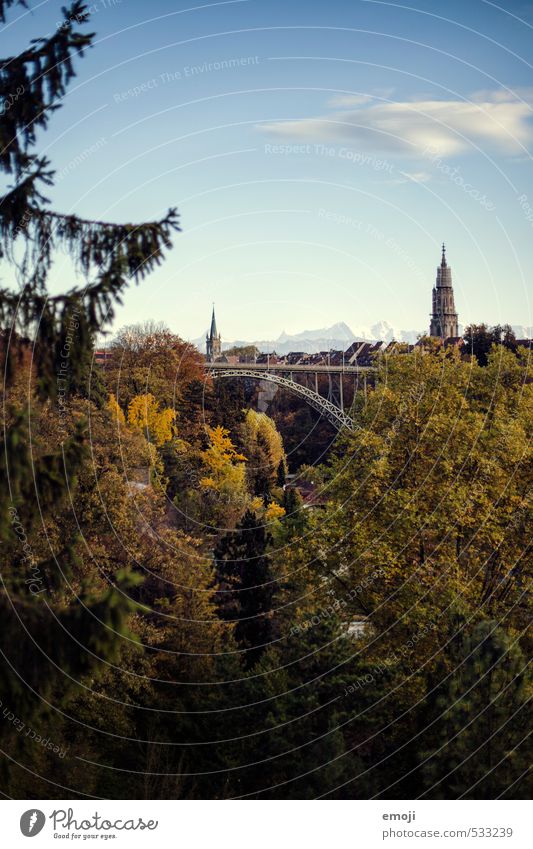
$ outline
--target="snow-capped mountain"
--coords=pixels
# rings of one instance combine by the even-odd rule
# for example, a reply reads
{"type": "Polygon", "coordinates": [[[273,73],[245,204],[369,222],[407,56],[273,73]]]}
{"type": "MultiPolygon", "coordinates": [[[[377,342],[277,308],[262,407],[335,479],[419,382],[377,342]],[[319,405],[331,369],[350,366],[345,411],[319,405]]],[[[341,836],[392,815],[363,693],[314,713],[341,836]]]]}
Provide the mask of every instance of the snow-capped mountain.
{"type": "MultiPolygon", "coordinates": [[[[274,351],[279,354],[286,354],[292,351],[304,351],[308,353],[315,353],[321,351],[346,349],[353,341],[390,341],[394,339],[398,341],[415,342],[420,332],[416,330],[408,331],[398,330],[384,320],[369,327],[359,327],[354,331],[344,322],[337,323],[329,327],[303,331],[295,334],[289,334],[284,331],[276,339],[264,340],[245,340],[223,341],[222,348],[226,350],[236,346],[254,345],[261,351],[266,353],[274,351]]],[[[201,351],[205,353],[205,334],[192,341],[201,351]]]]}
{"type": "Polygon", "coordinates": [[[513,331],[517,339],[531,339],[533,336],[533,327],[529,327],[521,325],[512,325],[513,331]]]}
{"type": "MultiPolygon", "coordinates": [[[[247,340],[223,341],[222,347],[224,351],[236,346],[255,345],[260,351],[266,353],[275,351],[279,355],[300,351],[311,353],[331,350],[345,350],[353,341],[378,341],[389,342],[393,340],[414,344],[420,335],[427,333],[427,329],[406,330],[393,326],[386,319],[369,326],[359,326],[353,329],[343,322],[336,323],[330,327],[304,331],[294,334],[288,334],[284,331],[275,340],[247,340]]],[[[512,325],[513,330],[517,338],[532,338],[533,328],[519,325],[512,325]]],[[[205,335],[192,341],[205,354],[205,335]]],[[[463,334],[463,327],[459,324],[459,333],[463,334]]]]}

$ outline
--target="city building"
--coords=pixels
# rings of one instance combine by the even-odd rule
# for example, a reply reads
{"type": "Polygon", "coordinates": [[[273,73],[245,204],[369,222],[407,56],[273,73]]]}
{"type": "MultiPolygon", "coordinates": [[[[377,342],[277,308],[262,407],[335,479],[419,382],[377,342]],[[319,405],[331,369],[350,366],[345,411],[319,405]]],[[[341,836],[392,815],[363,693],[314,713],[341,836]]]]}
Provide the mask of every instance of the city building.
{"type": "Polygon", "coordinates": [[[210,332],[206,336],[206,358],[208,362],[213,362],[218,359],[221,355],[222,348],[221,337],[217,330],[214,305],[213,306],[212,317],[211,321],[210,332]]]}
{"type": "Polygon", "coordinates": [[[444,340],[450,337],[458,337],[458,315],[455,308],[451,269],[446,263],[446,249],[443,243],[442,250],[441,264],[437,269],[436,283],[432,293],[432,311],[429,335],[444,340]]]}

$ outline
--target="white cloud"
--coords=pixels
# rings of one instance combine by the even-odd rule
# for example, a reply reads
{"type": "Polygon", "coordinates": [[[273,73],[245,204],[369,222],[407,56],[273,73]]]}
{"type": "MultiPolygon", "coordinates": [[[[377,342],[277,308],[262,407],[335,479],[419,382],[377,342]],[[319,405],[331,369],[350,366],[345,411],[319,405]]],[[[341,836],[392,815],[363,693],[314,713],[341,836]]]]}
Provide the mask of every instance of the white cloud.
{"type": "Polygon", "coordinates": [[[346,107],[359,105],[371,101],[372,97],[369,95],[362,94],[358,95],[351,95],[337,95],[329,99],[327,105],[333,107],[346,107]]]}
{"type": "Polygon", "coordinates": [[[429,182],[432,178],[430,174],[426,172],[422,171],[417,172],[399,171],[405,178],[405,182],[410,181],[418,183],[424,183],[429,182]]]}
{"type": "Polygon", "coordinates": [[[429,149],[436,155],[445,156],[471,151],[476,147],[492,149],[515,155],[524,153],[524,149],[533,138],[532,110],[528,103],[502,89],[490,92],[477,92],[472,101],[458,100],[420,100],[386,103],[361,95],[335,97],[331,106],[352,106],[323,116],[276,122],[260,125],[261,131],[290,140],[309,141],[336,141],[354,144],[393,154],[419,155],[429,149]]]}

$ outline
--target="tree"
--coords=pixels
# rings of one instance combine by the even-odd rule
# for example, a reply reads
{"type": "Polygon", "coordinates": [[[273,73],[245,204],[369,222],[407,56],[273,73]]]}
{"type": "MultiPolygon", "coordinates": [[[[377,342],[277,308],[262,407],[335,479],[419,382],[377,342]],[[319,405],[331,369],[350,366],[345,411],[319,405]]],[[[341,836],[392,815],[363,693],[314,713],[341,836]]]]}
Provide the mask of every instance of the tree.
{"type": "Polygon", "coordinates": [[[488,357],[493,345],[502,345],[515,353],[517,348],[515,335],[510,325],[497,325],[490,327],[485,324],[476,325],[472,324],[465,329],[463,338],[467,352],[476,357],[477,361],[480,366],[486,366],[488,361],[488,357]]]}
{"type": "Polygon", "coordinates": [[[496,622],[483,620],[471,630],[464,621],[454,640],[451,671],[437,686],[431,702],[431,710],[426,713],[423,720],[429,726],[425,738],[432,740],[432,749],[418,748],[425,794],[430,798],[495,798],[509,787],[511,798],[529,797],[527,773],[530,762],[531,747],[528,740],[527,708],[531,690],[531,679],[525,659],[520,649],[496,622]]]}
{"type": "Polygon", "coordinates": [[[272,488],[277,484],[279,469],[284,467],[286,462],[282,439],[273,420],[263,413],[248,408],[241,429],[241,441],[248,460],[247,469],[248,487],[254,495],[261,496],[266,502],[270,499],[272,488]]]}
{"type": "MultiPolygon", "coordinates": [[[[19,290],[0,289],[2,362],[5,378],[2,409],[1,473],[10,485],[0,490],[0,514],[4,588],[0,596],[2,623],[1,648],[5,661],[0,680],[0,697],[4,705],[14,703],[25,725],[37,728],[48,714],[50,700],[65,701],[81,679],[94,681],[107,663],[115,661],[125,640],[133,640],[129,625],[135,607],[128,594],[139,579],[129,569],[130,561],[115,562],[107,581],[94,569],[84,573],[79,561],[83,547],[76,521],[60,523],[57,518],[73,511],[89,458],[84,421],[75,408],[75,393],[87,395],[87,355],[97,335],[113,317],[113,307],[131,282],[140,282],[162,261],[179,226],[175,208],[157,222],[120,224],[92,220],[51,210],[43,191],[55,182],[49,159],[36,153],[37,130],[45,130],[75,74],[74,59],[92,44],[93,35],[79,30],[89,19],[87,7],[78,1],[63,10],[63,22],[51,36],[33,41],[22,53],[1,60],[0,170],[11,176],[12,185],[0,200],[0,258],[13,266],[21,283],[19,290]],[[51,295],[46,285],[57,249],[67,251],[85,280],[81,286],[75,283],[64,293],[51,295]],[[20,371],[31,361],[31,371],[21,393],[20,371]]],[[[17,778],[16,761],[39,764],[39,755],[3,725],[14,761],[3,761],[9,780],[17,778]]],[[[1,19],[12,2],[0,2],[1,19]]],[[[86,401],[93,416],[97,410],[86,401]]]]}
{"type": "Polygon", "coordinates": [[[146,321],[146,322],[123,327],[117,334],[109,349],[110,358],[106,361],[105,374],[109,391],[115,393],[120,404],[126,409],[136,395],[153,394],[159,403],[174,409],[182,402],[183,396],[192,384],[205,381],[202,358],[194,346],[184,341],[161,322],[146,321]]]}
{"type": "Polygon", "coordinates": [[[128,407],[128,424],[132,427],[136,427],[144,433],[148,441],[152,442],[159,447],[170,441],[174,435],[176,414],[174,410],[168,408],[160,410],[158,402],[151,393],[144,395],[136,396],[132,399],[128,407]]]}
{"type": "Polygon", "coordinates": [[[244,420],[247,395],[244,382],[240,379],[218,379],[213,382],[213,391],[206,398],[206,407],[210,416],[211,424],[215,426],[220,425],[226,427],[230,432],[233,440],[237,441],[239,437],[240,426],[244,420]]]}
{"type": "MultiPolygon", "coordinates": [[[[353,693],[368,703],[369,716],[349,724],[344,739],[359,747],[376,792],[391,798],[412,798],[428,788],[429,778],[422,778],[417,750],[432,704],[427,695],[458,663],[445,635],[453,632],[453,609],[459,597],[474,624],[481,618],[505,622],[506,640],[518,640],[525,654],[531,646],[527,630],[526,598],[532,580],[526,564],[529,554],[530,478],[532,389],[526,356],[499,346],[490,352],[485,368],[460,358],[458,351],[415,352],[397,357],[385,357],[378,365],[375,387],[354,408],[358,429],[341,437],[332,462],[319,471],[324,478],[325,510],[306,512],[307,526],[282,556],[287,572],[307,576],[300,610],[316,585],[322,597],[327,594],[342,623],[366,616],[359,653],[364,655],[369,684],[353,693]],[[372,740],[365,744],[367,720],[371,720],[372,740]]],[[[494,687],[506,679],[505,664],[516,673],[516,664],[489,642],[485,644],[487,661],[478,656],[469,674],[471,682],[496,659],[494,687]]],[[[500,768],[495,764],[493,775],[482,791],[496,797],[507,785],[514,756],[500,768]]],[[[511,685],[509,700],[501,699],[501,718],[513,724],[513,710],[523,702],[511,685]]],[[[436,755],[433,781],[442,781],[448,767],[436,755]]],[[[477,783],[486,760],[482,758],[470,774],[477,783]]],[[[487,693],[479,688],[475,704],[487,704],[487,693]]],[[[498,756],[503,756],[507,741],[519,738],[500,738],[498,756]]],[[[481,716],[473,740],[483,741],[481,716]]],[[[445,689],[441,704],[450,706],[451,692],[445,689]]],[[[442,740],[449,736],[450,724],[441,725],[442,740]]],[[[463,790],[470,775],[466,766],[463,790]]],[[[444,782],[444,797],[452,785],[444,782]]],[[[465,746],[473,745],[466,731],[465,746]]],[[[449,749],[457,764],[457,751],[449,749]]],[[[286,524],[292,511],[288,503],[286,524]]]]}
{"type": "Polygon", "coordinates": [[[357,431],[343,439],[343,446],[330,471],[331,519],[326,514],[317,543],[325,553],[324,568],[355,584],[378,569],[384,570],[383,579],[371,586],[368,599],[369,610],[382,626],[405,620],[405,611],[417,609],[424,617],[429,613],[434,595],[462,591],[473,605],[486,604],[490,613],[509,609],[522,593],[523,559],[528,546],[523,523],[528,510],[527,485],[523,476],[527,465],[532,394],[525,367],[509,352],[499,348],[489,359],[487,369],[461,361],[456,353],[430,355],[418,352],[400,357],[386,358],[379,369],[376,388],[359,414],[357,431]]]}
{"type": "MultiPolygon", "coordinates": [[[[316,464],[323,461],[328,451],[335,441],[337,433],[332,424],[290,391],[278,391],[268,407],[268,414],[274,422],[282,438],[285,448],[289,470],[295,473],[302,464],[316,464]]],[[[319,381],[319,392],[325,396],[329,389],[319,381]]]]}
{"type": "Polygon", "coordinates": [[[247,458],[238,452],[229,435],[229,431],[221,426],[212,427],[207,426],[206,430],[209,441],[208,446],[200,455],[204,469],[204,473],[199,482],[203,503],[204,518],[211,522],[213,526],[222,529],[231,528],[240,516],[242,516],[249,502],[249,497],[246,482],[245,463],[247,458]]]}
{"type": "Polygon", "coordinates": [[[243,358],[246,362],[255,361],[260,352],[258,348],[254,345],[243,345],[241,346],[234,346],[224,352],[226,356],[237,356],[243,358]]]}
{"type": "Polygon", "coordinates": [[[246,651],[244,663],[247,668],[251,667],[261,656],[268,646],[272,635],[271,622],[271,606],[274,593],[274,585],[267,549],[270,538],[263,525],[259,524],[254,513],[248,510],[235,530],[225,535],[214,550],[217,576],[219,587],[217,598],[221,615],[225,620],[236,622],[235,637],[237,641],[246,651]]]}

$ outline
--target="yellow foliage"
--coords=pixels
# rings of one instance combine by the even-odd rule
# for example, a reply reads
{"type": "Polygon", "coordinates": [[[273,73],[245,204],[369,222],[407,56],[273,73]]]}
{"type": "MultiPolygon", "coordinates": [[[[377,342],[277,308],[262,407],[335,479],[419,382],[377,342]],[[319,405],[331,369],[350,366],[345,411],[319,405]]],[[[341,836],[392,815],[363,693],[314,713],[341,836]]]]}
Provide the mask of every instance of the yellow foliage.
{"type": "Polygon", "coordinates": [[[251,500],[249,509],[253,511],[257,516],[259,520],[263,521],[272,522],[282,518],[286,513],[285,509],[275,501],[271,501],[266,507],[263,500],[260,496],[256,496],[251,500]]]}
{"type": "Polygon", "coordinates": [[[273,521],[282,518],[285,514],[285,509],[274,501],[267,506],[265,513],[265,518],[269,521],[273,521]]]}
{"type": "Polygon", "coordinates": [[[251,455],[257,446],[261,446],[272,475],[274,478],[280,463],[285,462],[285,455],[282,438],[276,427],[275,422],[264,413],[249,409],[246,413],[243,429],[244,444],[251,455]]]}
{"type": "Polygon", "coordinates": [[[249,502],[249,495],[246,487],[245,464],[246,458],[238,452],[232,442],[227,429],[220,426],[213,428],[207,427],[210,445],[200,454],[206,473],[200,480],[200,486],[208,498],[204,507],[211,510],[210,521],[228,526],[237,521],[246,508],[249,502]]]}
{"type": "Polygon", "coordinates": [[[122,425],[125,425],[125,418],[124,414],[117,401],[115,396],[112,392],[109,396],[107,407],[115,421],[122,425]]]}
{"type": "Polygon", "coordinates": [[[145,433],[146,437],[158,447],[171,440],[175,432],[175,423],[176,413],[171,408],[159,409],[159,404],[152,394],[135,396],[128,406],[128,422],[131,427],[137,428],[145,433]]]}
{"type": "Polygon", "coordinates": [[[218,473],[224,470],[227,465],[246,461],[246,457],[238,453],[229,436],[229,431],[221,426],[213,428],[208,426],[207,431],[210,441],[210,445],[207,450],[203,452],[202,459],[209,469],[214,473],[218,473]]]}

